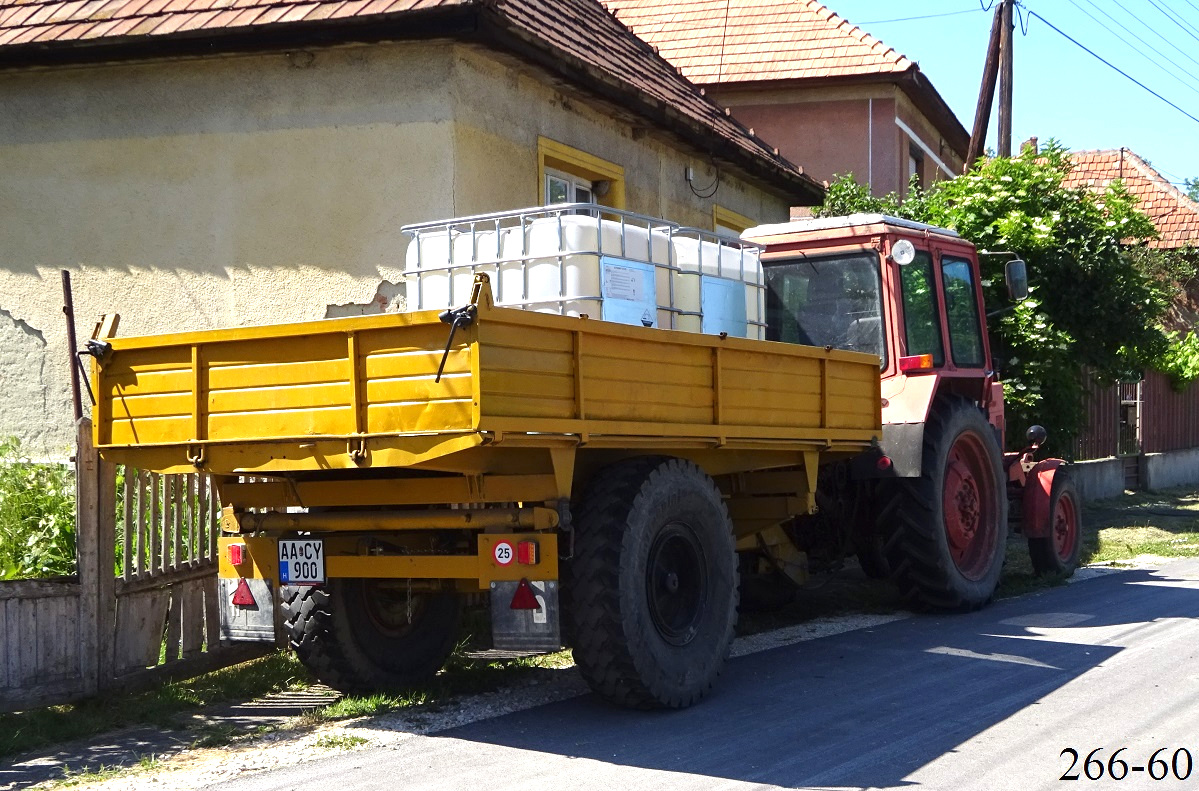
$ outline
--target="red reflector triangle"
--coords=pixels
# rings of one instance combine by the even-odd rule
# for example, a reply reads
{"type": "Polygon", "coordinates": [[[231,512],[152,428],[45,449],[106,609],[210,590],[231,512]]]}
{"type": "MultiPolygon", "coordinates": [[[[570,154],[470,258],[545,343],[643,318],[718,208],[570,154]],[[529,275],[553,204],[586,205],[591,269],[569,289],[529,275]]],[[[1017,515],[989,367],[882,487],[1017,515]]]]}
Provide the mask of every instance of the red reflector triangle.
{"type": "Polygon", "coordinates": [[[527,580],[522,578],[519,583],[509,608],[516,610],[534,610],[539,609],[539,604],[527,580]]]}
{"type": "Polygon", "coordinates": [[[239,580],[237,588],[232,597],[232,604],[240,606],[254,606],[256,603],[245,578],[239,580]]]}

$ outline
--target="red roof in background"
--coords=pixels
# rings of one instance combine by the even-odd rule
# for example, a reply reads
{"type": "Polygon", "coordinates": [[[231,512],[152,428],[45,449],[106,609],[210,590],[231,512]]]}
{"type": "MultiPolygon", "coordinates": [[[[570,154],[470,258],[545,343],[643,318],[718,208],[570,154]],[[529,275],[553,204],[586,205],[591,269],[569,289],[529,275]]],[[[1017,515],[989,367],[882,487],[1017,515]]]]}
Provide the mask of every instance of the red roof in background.
{"type": "Polygon", "coordinates": [[[603,0],[608,9],[640,36],[656,47],[662,56],[681,68],[687,77],[699,84],[791,79],[805,79],[905,73],[917,65],[815,0],[603,0]]]}
{"type": "Polygon", "coordinates": [[[1074,168],[1064,182],[1067,187],[1091,187],[1103,190],[1114,180],[1120,179],[1128,191],[1139,200],[1139,209],[1149,217],[1157,228],[1160,238],[1149,242],[1149,246],[1173,249],[1187,247],[1199,247],[1199,205],[1155,170],[1144,160],[1126,148],[1114,150],[1070,152],[1069,156],[1074,168]]]}
{"type": "Polygon", "coordinates": [[[703,152],[734,162],[795,202],[819,203],[824,188],[708,99],[647,44],[627,30],[596,0],[0,0],[0,64],[17,65],[213,53],[241,47],[288,47],[423,36],[459,37],[512,51],[571,81],[593,95],[601,96],[670,129],[703,152]]]}
{"type": "Polygon", "coordinates": [[[3,0],[0,4],[0,47],[31,44],[159,36],[198,30],[232,29],[273,24],[350,18],[448,6],[472,5],[477,0],[319,0],[307,2],[284,0],[3,0]]]}

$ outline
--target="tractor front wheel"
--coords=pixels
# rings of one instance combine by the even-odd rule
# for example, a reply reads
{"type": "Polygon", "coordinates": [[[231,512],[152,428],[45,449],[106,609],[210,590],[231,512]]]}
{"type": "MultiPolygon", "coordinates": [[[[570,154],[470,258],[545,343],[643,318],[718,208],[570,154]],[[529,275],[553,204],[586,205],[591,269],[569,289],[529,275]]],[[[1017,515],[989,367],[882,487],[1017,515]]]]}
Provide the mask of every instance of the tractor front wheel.
{"type": "Polygon", "coordinates": [[[1073,574],[1078,565],[1081,549],[1081,499],[1076,486],[1068,473],[1060,468],[1055,471],[1049,504],[1049,536],[1041,538],[1028,538],[1028,545],[1030,557],[1035,572],[1039,575],[1059,575],[1067,577],[1073,574]]]}

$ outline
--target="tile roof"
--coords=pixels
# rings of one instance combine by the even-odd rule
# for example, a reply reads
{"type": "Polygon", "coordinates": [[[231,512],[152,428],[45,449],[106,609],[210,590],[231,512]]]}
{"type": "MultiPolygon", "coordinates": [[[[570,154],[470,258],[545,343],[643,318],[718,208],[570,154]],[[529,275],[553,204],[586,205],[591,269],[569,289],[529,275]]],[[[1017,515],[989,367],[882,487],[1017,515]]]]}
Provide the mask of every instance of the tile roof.
{"type": "Polygon", "coordinates": [[[264,34],[304,36],[321,43],[336,42],[336,31],[354,30],[346,36],[360,41],[370,37],[396,39],[411,35],[416,20],[472,14],[474,23],[440,35],[459,35],[512,50],[571,80],[585,90],[617,102],[667,128],[707,153],[729,159],[796,202],[819,203],[824,188],[708,99],[675,68],[622,25],[596,0],[0,0],[0,63],[25,64],[70,59],[135,57],[149,45],[157,45],[156,56],[168,55],[187,42],[264,41],[264,34]]]}
{"type": "Polygon", "coordinates": [[[640,37],[657,47],[661,55],[679,67],[692,81],[701,84],[791,79],[804,79],[901,74],[916,68],[916,64],[815,0],[603,0],[606,6],[640,37]]]}
{"type": "Polygon", "coordinates": [[[1187,247],[1199,247],[1199,205],[1154,169],[1144,160],[1126,148],[1114,150],[1071,152],[1069,156],[1074,167],[1064,183],[1068,187],[1084,186],[1103,190],[1114,180],[1121,179],[1126,189],[1138,199],[1140,210],[1148,215],[1158,230],[1160,238],[1150,242],[1148,246],[1173,249],[1187,247]]]}

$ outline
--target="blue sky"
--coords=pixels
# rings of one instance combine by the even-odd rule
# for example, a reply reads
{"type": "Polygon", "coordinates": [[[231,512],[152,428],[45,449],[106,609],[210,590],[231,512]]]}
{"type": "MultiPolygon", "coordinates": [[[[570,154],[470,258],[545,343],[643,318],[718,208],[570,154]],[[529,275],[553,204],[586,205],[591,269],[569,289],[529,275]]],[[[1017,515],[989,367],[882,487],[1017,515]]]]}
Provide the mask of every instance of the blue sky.
{"type": "MultiPolygon", "coordinates": [[[[1073,150],[1129,148],[1150,162],[1172,182],[1199,177],[1199,123],[1173,108],[1073,44],[1028,11],[1037,14],[1193,116],[1199,119],[1199,0],[1022,0],[1027,35],[1017,26],[1014,50],[1013,148],[1028,137],[1057,138],[1073,150]]],[[[829,8],[916,62],[967,128],[971,129],[993,12],[981,10],[994,0],[924,0],[899,4],[892,0],[822,0],[829,8]],[[900,18],[952,13],[945,17],[890,22],[900,18]]],[[[987,146],[996,148],[995,123],[998,109],[993,109],[987,146]]]]}

